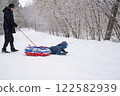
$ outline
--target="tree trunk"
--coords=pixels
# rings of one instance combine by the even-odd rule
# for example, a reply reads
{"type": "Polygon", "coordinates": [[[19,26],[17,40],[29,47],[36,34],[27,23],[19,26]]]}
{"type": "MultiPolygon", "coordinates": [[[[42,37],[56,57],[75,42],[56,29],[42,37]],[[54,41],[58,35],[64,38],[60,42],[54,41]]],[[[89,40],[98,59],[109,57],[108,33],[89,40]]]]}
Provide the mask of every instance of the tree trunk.
{"type": "Polygon", "coordinates": [[[105,39],[103,40],[110,40],[112,32],[114,26],[115,20],[116,15],[118,11],[118,5],[120,1],[120,0],[116,0],[116,2],[113,6],[111,12],[111,13],[108,24],[107,29],[107,31],[105,35],[105,39]]]}

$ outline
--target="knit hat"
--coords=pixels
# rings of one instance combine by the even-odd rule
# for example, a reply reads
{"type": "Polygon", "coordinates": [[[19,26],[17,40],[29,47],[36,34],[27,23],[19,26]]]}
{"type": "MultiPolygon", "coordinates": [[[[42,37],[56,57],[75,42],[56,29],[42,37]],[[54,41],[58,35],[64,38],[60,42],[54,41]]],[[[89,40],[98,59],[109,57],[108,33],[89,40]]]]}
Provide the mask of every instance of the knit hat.
{"type": "Polygon", "coordinates": [[[8,7],[10,8],[14,8],[15,7],[14,4],[9,4],[8,7]]]}

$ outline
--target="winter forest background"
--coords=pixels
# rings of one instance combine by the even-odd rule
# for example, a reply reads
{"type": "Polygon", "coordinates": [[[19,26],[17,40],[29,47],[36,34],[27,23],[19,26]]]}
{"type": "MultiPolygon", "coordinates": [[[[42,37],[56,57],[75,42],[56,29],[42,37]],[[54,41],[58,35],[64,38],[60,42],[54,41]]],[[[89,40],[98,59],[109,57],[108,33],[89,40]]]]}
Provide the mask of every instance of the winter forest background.
{"type": "Polygon", "coordinates": [[[58,36],[71,37],[78,38],[76,39],[96,40],[100,41],[103,40],[110,40],[114,42],[120,42],[120,0],[33,0],[33,3],[24,7],[21,6],[19,2],[19,0],[0,0],[0,34],[3,34],[3,30],[2,26],[3,20],[3,11],[2,13],[3,8],[9,4],[10,3],[14,3],[16,7],[15,10],[14,14],[16,23],[22,28],[24,27],[29,28],[31,28],[37,31],[48,32],[51,34],[58,36]]]}

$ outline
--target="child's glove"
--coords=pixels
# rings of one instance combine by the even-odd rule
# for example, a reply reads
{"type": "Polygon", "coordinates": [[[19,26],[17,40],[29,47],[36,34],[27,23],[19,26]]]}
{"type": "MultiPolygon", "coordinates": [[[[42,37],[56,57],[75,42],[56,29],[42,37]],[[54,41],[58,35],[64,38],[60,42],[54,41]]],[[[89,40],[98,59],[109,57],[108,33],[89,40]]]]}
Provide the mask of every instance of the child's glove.
{"type": "Polygon", "coordinates": [[[65,51],[66,54],[69,52],[65,51]]]}
{"type": "Polygon", "coordinates": [[[66,52],[64,52],[63,55],[66,55],[66,52]]]}
{"type": "Polygon", "coordinates": [[[69,52],[66,51],[62,54],[65,55],[69,52]]]}

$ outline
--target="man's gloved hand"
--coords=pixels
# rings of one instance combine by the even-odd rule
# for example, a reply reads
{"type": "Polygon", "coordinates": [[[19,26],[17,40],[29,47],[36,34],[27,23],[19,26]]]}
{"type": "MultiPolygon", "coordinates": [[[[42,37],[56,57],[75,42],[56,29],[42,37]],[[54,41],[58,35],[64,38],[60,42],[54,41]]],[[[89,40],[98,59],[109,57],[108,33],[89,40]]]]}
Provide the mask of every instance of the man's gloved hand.
{"type": "Polygon", "coordinates": [[[21,27],[17,26],[17,29],[20,30],[20,28],[21,27]]]}

